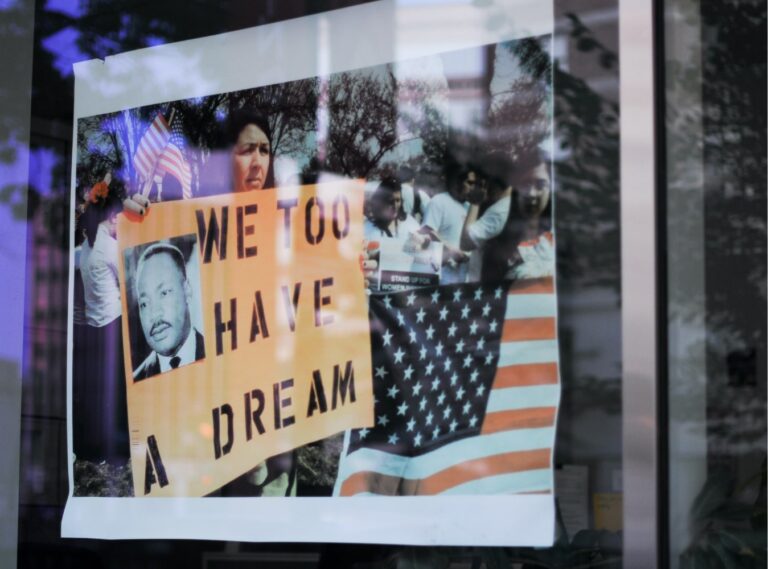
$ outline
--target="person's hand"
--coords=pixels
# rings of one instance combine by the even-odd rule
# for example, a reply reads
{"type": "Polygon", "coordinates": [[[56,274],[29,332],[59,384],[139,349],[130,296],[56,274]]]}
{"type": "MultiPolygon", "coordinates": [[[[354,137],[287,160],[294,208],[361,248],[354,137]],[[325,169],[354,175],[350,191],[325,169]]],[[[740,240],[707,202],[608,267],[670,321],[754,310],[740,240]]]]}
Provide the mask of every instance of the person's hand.
{"type": "Polygon", "coordinates": [[[123,211],[129,219],[143,219],[148,213],[150,202],[148,198],[139,193],[137,193],[123,201],[123,211]]]}
{"type": "Polygon", "coordinates": [[[367,289],[372,289],[375,280],[378,267],[378,261],[380,254],[379,243],[365,240],[363,243],[363,251],[361,255],[361,268],[363,272],[365,281],[365,285],[367,289]]]}
{"type": "Polygon", "coordinates": [[[468,262],[469,258],[469,254],[459,249],[451,247],[444,243],[443,254],[443,264],[454,268],[462,263],[468,262]]]}

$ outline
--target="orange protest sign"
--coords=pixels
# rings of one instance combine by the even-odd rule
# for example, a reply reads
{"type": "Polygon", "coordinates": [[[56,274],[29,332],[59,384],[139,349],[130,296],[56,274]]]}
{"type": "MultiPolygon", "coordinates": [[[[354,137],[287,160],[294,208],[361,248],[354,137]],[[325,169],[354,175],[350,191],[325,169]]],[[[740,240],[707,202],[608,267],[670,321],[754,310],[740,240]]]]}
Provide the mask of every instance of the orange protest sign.
{"type": "Polygon", "coordinates": [[[264,459],[345,430],[373,425],[371,354],[366,298],[358,259],[362,240],[362,184],[350,181],[155,204],[142,222],[119,221],[120,278],[123,288],[123,340],[134,491],[136,496],[204,496],[258,465],[264,459]]]}

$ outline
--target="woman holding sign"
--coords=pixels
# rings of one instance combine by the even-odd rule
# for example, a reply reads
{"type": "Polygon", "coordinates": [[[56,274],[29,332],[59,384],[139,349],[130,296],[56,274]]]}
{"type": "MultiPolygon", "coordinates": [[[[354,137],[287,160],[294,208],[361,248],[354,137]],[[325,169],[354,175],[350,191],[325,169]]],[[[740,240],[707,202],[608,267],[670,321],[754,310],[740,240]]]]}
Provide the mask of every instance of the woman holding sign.
{"type": "MultiPolygon", "coordinates": [[[[200,195],[217,195],[230,192],[247,192],[274,188],[274,156],[272,150],[271,130],[267,118],[257,111],[240,110],[233,113],[211,153],[200,181],[200,195]]],[[[295,451],[275,456],[268,459],[213,493],[222,496],[288,496],[296,494],[296,460],[295,451]]],[[[150,201],[140,194],[136,194],[124,202],[125,209],[141,216],[147,215],[150,201]]]]}

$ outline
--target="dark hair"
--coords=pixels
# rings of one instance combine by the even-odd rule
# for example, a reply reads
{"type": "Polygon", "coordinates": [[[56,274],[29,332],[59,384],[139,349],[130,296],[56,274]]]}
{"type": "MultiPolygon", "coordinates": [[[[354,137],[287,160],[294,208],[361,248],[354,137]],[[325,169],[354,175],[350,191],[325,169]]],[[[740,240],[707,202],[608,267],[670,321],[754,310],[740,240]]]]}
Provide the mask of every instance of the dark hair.
{"type": "MultiPolygon", "coordinates": [[[[370,211],[368,216],[371,222],[382,230],[387,230],[388,228],[382,225],[382,221],[376,213],[382,205],[387,205],[390,203],[392,194],[397,192],[402,194],[402,187],[400,182],[394,177],[386,177],[380,183],[369,199],[370,211]]],[[[401,203],[396,218],[399,222],[406,219],[406,214],[401,203]]]]}
{"type": "Polygon", "coordinates": [[[232,112],[226,120],[219,126],[217,134],[212,137],[211,148],[211,155],[206,165],[200,173],[200,195],[205,196],[225,194],[233,191],[232,184],[232,151],[240,134],[247,125],[253,124],[265,133],[270,145],[270,162],[263,189],[275,188],[274,173],[274,152],[271,129],[267,117],[262,112],[252,109],[239,109],[232,112]]]}
{"type": "MultiPolygon", "coordinates": [[[[523,239],[526,220],[520,211],[518,191],[514,188],[516,179],[541,165],[546,167],[549,175],[549,170],[551,163],[548,156],[538,148],[518,158],[514,165],[510,179],[513,186],[509,212],[505,225],[500,234],[488,242],[483,253],[482,274],[482,281],[499,281],[504,279],[510,265],[518,255],[517,248],[523,239]]],[[[538,231],[539,235],[550,231],[552,227],[552,195],[538,219],[538,231]]]]}
{"type": "Polygon", "coordinates": [[[242,131],[247,125],[252,124],[256,126],[265,133],[268,139],[271,148],[272,140],[271,130],[268,119],[264,113],[254,109],[240,109],[232,112],[229,117],[226,124],[226,140],[227,146],[232,146],[236,143],[239,136],[242,131]]]}
{"type": "Polygon", "coordinates": [[[108,220],[111,216],[119,214],[122,210],[122,200],[115,188],[111,188],[106,196],[95,202],[88,202],[86,207],[79,221],[90,246],[93,247],[97,236],[99,225],[104,221],[108,220]]]}
{"type": "Polygon", "coordinates": [[[402,183],[406,183],[412,180],[415,176],[414,169],[407,165],[403,165],[398,168],[396,173],[396,177],[398,181],[402,183]]]}
{"type": "Polygon", "coordinates": [[[145,262],[152,257],[164,253],[168,254],[174,262],[181,273],[184,280],[187,280],[186,265],[183,253],[175,246],[166,242],[159,242],[151,245],[143,251],[137,263],[136,270],[136,282],[138,286],[139,271],[145,262]]]}

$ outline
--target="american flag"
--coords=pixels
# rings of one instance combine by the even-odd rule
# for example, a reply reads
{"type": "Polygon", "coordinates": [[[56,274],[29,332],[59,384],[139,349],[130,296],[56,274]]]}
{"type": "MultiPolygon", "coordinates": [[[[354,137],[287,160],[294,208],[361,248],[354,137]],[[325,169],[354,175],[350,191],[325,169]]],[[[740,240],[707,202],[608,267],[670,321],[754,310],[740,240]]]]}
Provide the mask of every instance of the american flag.
{"type": "Polygon", "coordinates": [[[371,297],[370,307],[374,378],[374,427],[347,431],[334,494],[340,496],[375,494],[402,495],[551,493],[553,486],[552,457],[557,409],[560,397],[556,327],[556,298],[552,278],[516,282],[510,286],[478,284],[431,288],[371,297]]]}
{"type": "Polygon", "coordinates": [[[171,136],[171,132],[169,126],[162,113],[158,113],[141,139],[133,159],[134,165],[142,180],[149,180],[154,174],[158,160],[163,153],[167,146],[171,136]]]}
{"type": "Polygon", "coordinates": [[[185,147],[183,131],[181,125],[180,112],[177,111],[171,125],[171,134],[167,145],[160,156],[157,168],[157,173],[160,174],[166,173],[170,174],[179,181],[182,187],[182,194],[184,199],[188,199],[192,197],[191,186],[191,170],[189,164],[185,158],[183,152],[185,147]]]}

